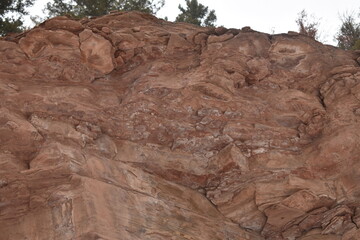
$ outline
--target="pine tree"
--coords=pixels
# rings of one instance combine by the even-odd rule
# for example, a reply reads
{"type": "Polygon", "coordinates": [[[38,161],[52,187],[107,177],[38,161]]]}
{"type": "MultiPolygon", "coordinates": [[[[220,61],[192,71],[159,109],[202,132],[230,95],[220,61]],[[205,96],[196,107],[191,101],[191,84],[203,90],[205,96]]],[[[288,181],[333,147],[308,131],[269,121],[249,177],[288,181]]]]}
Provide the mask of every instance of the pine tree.
{"type": "Polygon", "coordinates": [[[214,26],[215,23],[217,19],[215,12],[215,10],[211,10],[209,13],[208,7],[206,7],[200,3],[199,4],[197,0],[186,0],[186,9],[184,8],[180,5],[178,7],[181,12],[177,17],[175,21],[178,22],[185,22],[201,26],[214,26]]]}
{"type": "Polygon", "coordinates": [[[0,36],[12,32],[20,32],[23,30],[22,27],[23,23],[22,20],[22,16],[28,13],[26,11],[26,7],[28,7],[33,4],[33,0],[1,0],[0,3],[0,36]],[[16,16],[10,16],[10,14],[14,15],[16,16]]]}
{"type": "Polygon", "coordinates": [[[347,14],[342,17],[342,24],[338,33],[336,37],[336,39],[338,42],[338,47],[343,48],[341,49],[351,50],[349,49],[355,50],[360,49],[360,25],[355,19],[352,15],[347,14]]]}
{"type": "Polygon", "coordinates": [[[153,1],[147,0],[126,0],[122,6],[122,10],[129,11],[133,11],[133,10],[145,12],[152,14],[156,14],[164,5],[165,4],[165,0],[158,0],[158,1],[154,3],[153,1]]]}
{"type": "Polygon", "coordinates": [[[164,0],[157,0],[156,2],[153,0],[69,0],[65,1],[61,0],[54,0],[53,3],[47,3],[46,9],[50,17],[62,15],[71,15],[79,18],[87,16],[99,16],[107,14],[113,10],[122,10],[129,11],[134,10],[141,11],[149,13],[154,14],[164,5],[164,0]]]}

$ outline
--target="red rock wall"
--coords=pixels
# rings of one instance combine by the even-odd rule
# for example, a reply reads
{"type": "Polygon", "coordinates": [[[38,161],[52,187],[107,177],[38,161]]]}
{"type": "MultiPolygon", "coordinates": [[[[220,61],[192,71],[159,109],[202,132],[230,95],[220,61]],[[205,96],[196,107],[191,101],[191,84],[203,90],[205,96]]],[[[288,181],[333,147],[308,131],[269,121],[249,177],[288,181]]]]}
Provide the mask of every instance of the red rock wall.
{"type": "Polygon", "coordinates": [[[360,54],[323,45],[305,36],[293,34],[270,35],[246,29],[202,28],[187,24],[166,22],[145,14],[120,12],[88,20],[74,21],[64,17],[54,18],[21,35],[3,38],[0,44],[0,240],[23,239],[205,239],[277,239],[309,239],[343,240],[360,239],[360,140],[360,69],[357,60],[360,54]]]}

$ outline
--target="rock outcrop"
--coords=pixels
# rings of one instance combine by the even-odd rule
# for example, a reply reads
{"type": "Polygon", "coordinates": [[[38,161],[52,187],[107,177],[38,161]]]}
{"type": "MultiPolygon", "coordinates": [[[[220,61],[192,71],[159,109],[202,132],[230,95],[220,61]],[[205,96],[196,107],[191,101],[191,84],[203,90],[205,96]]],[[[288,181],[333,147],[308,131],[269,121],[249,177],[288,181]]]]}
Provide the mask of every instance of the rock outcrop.
{"type": "Polygon", "coordinates": [[[298,33],[273,35],[256,32],[250,29],[203,28],[183,23],[170,23],[142,13],[132,12],[115,12],[102,17],[77,21],[62,17],[53,18],[24,34],[0,39],[0,240],[32,239],[86,239],[123,240],[148,239],[234,239],[267,240],[293,239],[360,240],[360,105],[360,54],[324,45],[298,33]]]}

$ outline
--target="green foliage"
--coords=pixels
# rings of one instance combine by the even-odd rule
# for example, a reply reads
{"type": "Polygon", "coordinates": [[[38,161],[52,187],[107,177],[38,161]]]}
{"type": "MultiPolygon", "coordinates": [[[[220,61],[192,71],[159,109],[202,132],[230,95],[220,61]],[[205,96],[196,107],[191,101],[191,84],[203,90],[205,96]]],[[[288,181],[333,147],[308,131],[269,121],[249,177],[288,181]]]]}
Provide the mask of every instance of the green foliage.
{"type": "Polygon", "coordinates": [[[2,35],[6,35],[7,33],[16,32],[20,32],[24,29],[22,27],[23,21],[22,23],[21,17],[26,14],[27,14],[26,9],[26,7],[30,6],[33,4],[33,0],[1,0],[0,3],[0,36],[2,35]],[[10,17],[11,14],[15,16],[10,17]]]}
{"type": "Polygon", "coordinates": [[[127,0],[126,2],[125,0],[121,8],[122,10],[129,11],[133,10],[140,11],[152,14],[156,14],[164,5],[165,4],[165,0],[158,0],[158,1],[154,3],[153,1],[147,0],[127,0]]]}
{"type": "Polygon", "coordinates": [[[303,10],[298,14],[298,19],[297,17],[296,22],[299,28],[299,33],[309,36],[317,40],[319,39],[319,34],[318,30],[319,24],[319,20],[315,19],[312,15],[312,17],[310,20],[307,13],[305,10],[303,10]]]}
{"type": "Polygon", "coordinates": [[[117,1],[109,0],[101,0],[97,1],[93,0],[70,0],[66,1],[60,0],[55,0],[52,2],[48,2],[46,8],[48,12],[49,17],[52,17],[62,15],[70,15],[74,17],[78,17],[80,18],[86,16],[98,16],[107,14],[110,11],[119,7],[116,5],[117,1]]]}
{"type": "Polygon", "coordinates": [[[352,48],[352,50],[360,50],[360,39],[357,39],[355,43],[352,48]]]}
{"type": "Polygon", "coordinates": [[[2,16],[7,13],[9,12],[13,12],[21,14],[25,14],[27,13],[25,9],[27,7],[33,4],[33,0],[1,0],[0,3],[0,15],[2,16]]]}
{"type": "Polygon", "coordinates": [[[352,14],[347,14],[342,17],[342,24],[338,33],[336,37],[336,39],[338,42],[338,46],[343,49],[349,50],[351,49],[355,50],[356,49],[360,49],[360,24],[357,22],[352,14]]]}
{"type": "Polygon", "coordinates": [[[185,22],[201,26],[215,26],[215,23],[217,19],[215,12],[215,10],[211,10],[209,13],[208,7],[206,7],[200,3],[199,4],[197,0],[186,0],[186,9],[184,8],[180,5],[178,7],[181,12],[177,17],[175,21],[178,22],[185,22]]]}
{"type": "Polygon", "coordinates": [[[215,27],[215,23],[217,19],[217,17],[215,13],[215,10],[211,10],[204,21],[204,26],[206,26],[215,27]]]}
{"type": "Polygon", "coordinates": [[[69,15],[80,18],[87,16],[99,16],[107,14],[113,10],[123,10],[127,11],[134,10],[141,11],[149,13],[154,14],[164,5],[164,0],[157,0],[156,2],[153,0],[69,0],[65,1],[61,0],[55,0],[51,3],[47,3],[46,9],[50,17],[62,15],[69,15]]]}
{"type": "Polygon", "coordinates": [[[22,30],[22,24],[23,24],[20,18],[16,19],[12,18],[0,18],[0,36],[3,36],[7,34],[8,33],[14,33],[21,32],[22,30]]]}

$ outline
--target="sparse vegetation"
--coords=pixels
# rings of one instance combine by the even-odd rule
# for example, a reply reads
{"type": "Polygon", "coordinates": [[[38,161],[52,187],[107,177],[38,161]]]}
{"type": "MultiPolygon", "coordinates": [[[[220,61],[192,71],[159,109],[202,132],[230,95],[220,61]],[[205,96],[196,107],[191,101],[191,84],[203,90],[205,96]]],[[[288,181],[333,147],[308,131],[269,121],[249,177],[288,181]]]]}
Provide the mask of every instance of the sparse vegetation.
{"type": "Polygon", "coordinates": [[[0,36],[5,35],[8,33],[15,32],[21,32],[23,29],[23,23],[22,16],[28,14],[25,8],[32,5],[34,1],[32,0],[1,0],[0,3],[0,36]]]}
{"type": "Polygon", "coordinates": [[[296,22],[299,28],[299,33],[309,36],[317,40],[318,40],[320,36],[318,28],[319,28],[320,21],[314,17],[312,15],[311,20],[309,17],[306,11],[304,10],[303,10],[298,14],[298,19],[297,17],[296,22]]]}
{"type": "Polygon", "coordinates": [[[61,0],[55,0],[51,3],[49,2],[46,7],[49,17],[61,15],[69,15],[80,18],[87,16],[99,16],[107,14],[113,10],[123,10],[128,11],[135,10],[155,14],[163,7],[165,0],[105,0],[69,0],[65,1],[61,0]]]}
{"type": "Polygon", "coordinates": [[[181,12],[177,17],[175,21],[178,22],[185,22],[201,26],[215,26],[215,23],[217,19],[215,12],[215,10],[211,10],[209,11],[208,7],[207,7],[200,3],[199,4],[197,0],[186,0],[186,8],[185,8],[180,5],[177,7],[179,8],[181,12]]]}
{"type": "Polygon", "coordinates": [[[354,14],[344,14],[342,18],[341,17],[342,24],[338,33],[336,37],[336,39],[340,48],[348,50],[359,50],[360,48],[360,23],[355,19],[354,14]]]}

